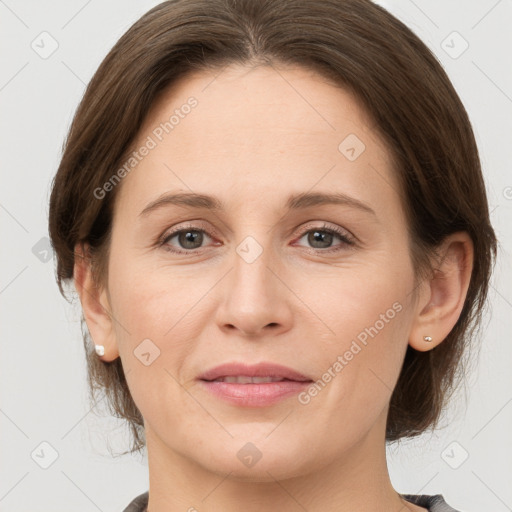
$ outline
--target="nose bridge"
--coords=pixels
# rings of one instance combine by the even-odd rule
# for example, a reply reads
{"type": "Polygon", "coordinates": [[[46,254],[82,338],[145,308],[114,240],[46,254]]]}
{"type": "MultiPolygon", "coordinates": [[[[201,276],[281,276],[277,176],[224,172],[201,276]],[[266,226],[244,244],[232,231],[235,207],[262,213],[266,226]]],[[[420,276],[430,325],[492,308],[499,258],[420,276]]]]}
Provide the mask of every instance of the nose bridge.
{"type": "Polygon", "coordinates": [[[267,209],[265,205],[269,199],[268,196],[263,202],[257,201],[244,204],[240,204],[238,221],[236,223],[235,232],[241,239],[235,246],[235,251],[233,263],[235,276],[251,281],[251,279],[257,280],[256,275],[262,278],[262,285],[268,279],[270,272],[267,267],[273,265],[274,255],[272,250],[274,245],[272,240],[273,230],[269,229],[272,219],[267,217],[267,209]]]}
{"type": "Polygon", "coordinates": [[[234,326],[246,334],[255,334],[269,324],[279,324],[284,325],[287,321],[286,311],[287,307],[281,284],[274,274],[275,259],[272,249],[271,235],[263,228],[245,237],[235,248],[232,263],[232,270],[224,286],[224,295],[225,299],[219,313],[218,320],[221,324],[234,326]]]}
{"type": "Polygon", "coordinates": [[[258,234],[247,235],[236,247],[233,262],[234,266],[231,285],[232,289],[232,296],[236,295],[238,303],[247,307],[247,303],[252,304],[252,309],[258,306],[262,306],[271,296],[269,288],[274,288],[274,283],[272,283],[272,273],[269,269],[272,264],[272,244],[269,235],[260,230],[258,234]]]}

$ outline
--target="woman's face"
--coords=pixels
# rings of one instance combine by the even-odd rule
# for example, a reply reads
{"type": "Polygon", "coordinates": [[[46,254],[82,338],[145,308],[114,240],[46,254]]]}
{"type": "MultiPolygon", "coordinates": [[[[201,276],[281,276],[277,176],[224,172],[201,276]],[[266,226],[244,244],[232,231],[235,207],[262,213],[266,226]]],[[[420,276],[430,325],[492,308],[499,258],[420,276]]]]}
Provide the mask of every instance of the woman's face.
{"type": "Polygon", "coordinates": [[[383,446],[387,407],[402,364],[414,315],[414,276],[408,248],[407,230],[397,181],[386,149],[351,95],[304,69],[232,66],[219,73],[197,73],[182,80],[156,102],[133,147],[138,153],[127,164],[115,205],[108,278],[108,292],[115,339],[134,401],[144,417],[148,449],[172,458],[183,458],[206,470],[242,479],[267,480],[305,474],[344,458],[357,446],[383,446]],[[228,363],[275,363],[296,371],[313,382],[280,384],[208,384],[199,378],[207,370],[228,363]],[[213,389],[244,390],[250,395],[244,400],[215,393],[213,389]],[[254,398],[257,393],[272,393],[279,387],[291,390],[280,397],[254,398]],[[173,194],[187,194],[189,201],[164,200],[173,194]],[[211,198],[191,201],[195,194],[211,198]]]}

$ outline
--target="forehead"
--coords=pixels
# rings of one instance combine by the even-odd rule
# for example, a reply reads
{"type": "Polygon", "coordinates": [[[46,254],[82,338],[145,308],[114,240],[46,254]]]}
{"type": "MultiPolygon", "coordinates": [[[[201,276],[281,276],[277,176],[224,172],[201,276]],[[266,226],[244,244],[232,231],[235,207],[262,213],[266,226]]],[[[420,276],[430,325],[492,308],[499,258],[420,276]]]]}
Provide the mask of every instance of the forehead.
{"type": "Polygon", "coordinates": [[[277,147],[281,139],[272,137],[276,134],[286,135],[295,134],[305,140],[315,133],[324,135],[329,132],[337,138],[350,126],[362,136],[378,136],[370,128],[372,123],[354,95],[345,88],[306,68],[289,66],[283,67],[264,65],[253,67],[233,65],[221,69],[197,71],[182,77],[162,94],[152,107],[140,132],[148,132],[169,119],[175,110],[181,120],[173,127],[173,133],[182,132],[184,136],[189,132],[204,127],[194,138],[231,135],[233,144],[246,140],[239,134],[241,129],[251,132],[254,137],[267,135],[277,147]],[[198,103],[191,111],[188,123],[180,123],[184,118],[180,110],[187,110],[186,105],[192,96],[198,103]]]}
{"type": "Polygon", "coordinates": [[[317,184],[322,189],[342,188],[344,192],[358,194],[366,188],[366,202],[371,202],[372,188],[377,199],[385,183],[392,184],[394,180],[388,151],[354,96],[347,90],[304,68],[261,66],[253,68],[238,66],[229,66],[223,69],[197,72],[183,77],[162,93],[151,109],[133,146],[135,150],[145,145],[152,147],[123,181],[121,195],[129,196],[131,205],[141,206],[156,195],[169,190],[208,192],[240,197],[249,189],[257,200],[260,192],[268,197],[286,192],[309,190],[317,184]]]}

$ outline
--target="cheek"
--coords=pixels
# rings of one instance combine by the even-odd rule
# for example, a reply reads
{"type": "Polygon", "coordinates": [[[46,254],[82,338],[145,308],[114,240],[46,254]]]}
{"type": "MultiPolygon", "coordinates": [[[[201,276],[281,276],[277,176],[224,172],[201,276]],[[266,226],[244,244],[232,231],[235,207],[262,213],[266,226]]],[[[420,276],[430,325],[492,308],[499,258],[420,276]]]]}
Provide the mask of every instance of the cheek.
{"type": "Polygon", "coordinates": [[[410,287],[412,283],[412,275],[405,264],[400,271],[396,266],[388,265],[389,272],[379,272],[377,268],[342,273],[331,281],[333,286],[329,295],[322,298],[324,308],[321,313],[332,332],[324,336],[319,344],[323,367],[317,392],[328,405],[327,410],[337,410],[335,421],[345,423],[347,411],[359,417],[360,425],[378,414],[385,407],[398,378],[407,346],[407,337],[412,319],[410,303],[410,287]]]}
{"type": "Polygon", "coordinates": [[[181,368],[194,349],[194,340],[198,338],[200,323],[194,313],[196,309],[191,309],[198,299],[194,293],[186,292],[185,280],[172,280],[160,274],[146,270],[137,271],[119,266],[109,277],[115,324],[115,333],[129,390],[136,404],[144,418],[153,424],[170,425],[176,426],[187,422],[187,417],[193,413],[197,415],[194,405],[179,383],[181,379],[181,368]]]}
{"type": "Polygon", "coordinates": [[[354,339],[358,339],[363,345],[373,339],[382,341],[373,344],[383,346],[393,332],[398,330],[405,316],[404,312],[408,306],[408,296],[412,281],[405,264],[400,271],[391,265],[386,266],[384,261],[375,261],[358,267],[336,268],[320,279],[309,276],[303,277],[300,286],[300,296],[314,314],[307,315],[312,319],[316,316],[321,322],[319,330],[323,342],[334,347],[339,348],[354,339]]]}
{"type": "Polygon", "coordinates": [[[130,337],[135,344],[138,339],[150,338],[163,343],[177,333],[190,328],[191,324],[187,318],[193,311],[194,305],[208,289],[205,282],[190,276],[180,276],[179,272],[172,272],[171,268],[156,270],[143,265],[139,266],[126,264],[117,266],[109,277],[109,284],[111,291],[113,312],[126,329],[119,330],[118,325],[115,330],[121,334],[121,339],[126,339],[126,331],[130,332],[130,337]]]}
{"type": "MultiPolygon", "coordinates": [[[[213,283],[197,275],[193,276],[188,272],[180,274],[179,269],[163,268],[159,269],[149,268],[143,265],[137,268],[135,264],[130,266],[126,263],[115,266],[109,278],[114,316],[116,320],[114,324],[118,347],[132,396],[142,412],[151,415],[151,410],[161,410],[160,404],[183,398],[183,390],[178,382],[187,387],[187,362],[192,359],[206,322],[212,316],[206,308],[211,307],[211,298],[207,294],[213,283]]],[[[187,402],[180,405],[184,411],[188,408],[187,402]]]]}

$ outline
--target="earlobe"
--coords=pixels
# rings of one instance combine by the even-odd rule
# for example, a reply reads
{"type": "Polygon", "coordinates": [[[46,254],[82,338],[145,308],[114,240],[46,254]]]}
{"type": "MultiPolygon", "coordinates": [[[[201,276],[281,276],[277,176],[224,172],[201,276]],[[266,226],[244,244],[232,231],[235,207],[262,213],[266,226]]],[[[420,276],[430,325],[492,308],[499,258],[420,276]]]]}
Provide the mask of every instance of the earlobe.
{"type": "Polygon", "coordinates": [[[89,247],[85,244],[77,244],[75,248],[74,279],[75,288],[79,296],[85,320],[97,354],[105,361],[114,361],[119,355],[107,292],[105,287],[100,286],[95,281],[92,269],[89,247]],[[99,349],[95,347],[104,347],[99,349]]]}
{"type": "Polygon", "coordinates": [[[444,240],[438,250],[439,260],[435,267],[434,275],[430,281],[423,283],[423,293],[418,301],[416,314],[409,337],[409,343],[411,347],[419,351],[427,351],[441,343],[445,339],[456,324],[464,305],[471,278],[473,263],[473,244],[468,232],[458,232],[450,235],[444,240]]]}

